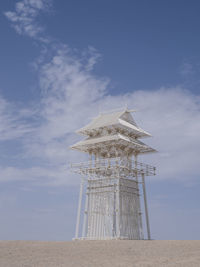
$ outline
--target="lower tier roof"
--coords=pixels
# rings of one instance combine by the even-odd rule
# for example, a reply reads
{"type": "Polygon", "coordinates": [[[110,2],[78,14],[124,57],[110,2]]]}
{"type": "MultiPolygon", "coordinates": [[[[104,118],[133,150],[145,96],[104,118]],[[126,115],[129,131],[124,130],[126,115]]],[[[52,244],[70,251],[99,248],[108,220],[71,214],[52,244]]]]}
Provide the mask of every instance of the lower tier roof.
{"type": "Polygon", "coordinates": [[[114,134],[116,135],[100,136],[102,137],[93,138],[89,138],[85,140],[79,142],[73,145],[71,148],[74,149],[84,152],[89,153],[97,153],[103,157],[107,157],[108,153],[111,154],[108,156],[113,157],[120,156],[120,154],[132,154],[136,153],[138,154],[145,153],[149,153],[156,152],[156,150],[147,145],[140,141],[139,140],[128,137],[121,134],[114,134]]]}

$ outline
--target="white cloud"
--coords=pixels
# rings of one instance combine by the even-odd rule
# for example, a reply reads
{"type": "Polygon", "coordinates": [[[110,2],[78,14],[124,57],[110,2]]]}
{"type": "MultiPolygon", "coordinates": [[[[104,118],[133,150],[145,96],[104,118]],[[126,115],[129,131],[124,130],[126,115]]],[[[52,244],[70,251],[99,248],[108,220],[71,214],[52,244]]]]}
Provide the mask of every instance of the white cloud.
{"type": "Polygon", "coordinates": [[[24,181],[35,185],[52,185],[56,186],[66,184],[70,185],[69,184],[73,181],[69,182],[66,178],[64,181],[63,177],[65,177],[68,175],[69,171],[66,166],[57,166],[57,168],[53,167],[55,168],[50,167],[48,168],[44,166],[42,167],[19,168],[9,166],[11,167],[0,167],[0,182],[1,182],[24,181]]]}
{"type": "MultiPolygon", "coordinates": [[[[27,169],[20,169],[9,167],[1,170],[2,181],[14,179],[14,175],[18,179],[26,179],[35,180],[36,183],[57,184],[78,183],[79,179],[67,172],[70,162],[84,160],[84,155],[80,153],[69,150],[69,146],[75,142],[79,137],[74,135],[74,131],[90,121],[93,116],[97,115],[99,109],[106,110],[122,107],[126,102],[130,108],[138,109],[140,111],[134,114],[139,125],[153,134],[153,138],[143,140],[151,145],[159,151],[159,153],[143,157],[144,162],[149,162],[156,165],[158,169],[158,179],[175,179],[190,180],[195,179],[200,170],[198,157],[200,146],[199,138],[200,126],[200,97],[193,95],[189,92],[179,87],[173,88],[163,88],[153,91],[134,91],[128,94],[115,96],[108,95],[108,88],[109,84],[108,79],[95,77],[85,66],[82,62],[82,58],[78,58],[65,46],[61,48],[47,61],[40,63],[39,70],[41,88],[43,92],[37,124],[32,125],[29,120],[25,121],[18,115],[13,116],[14,112],[9,111],[9,105],[5,100],[1,99],[1,108],[0,112],[1,126],[1,139],[14,139],[19,136],[23,136],[24,155],[28,158],[38,160],[38,167],[31,167],[27,169]]],[[[32,117],[33,113],[21,110],[20,114],[32,117]]]]}
{"type": "Polygon", "coordinates": [[[184,62],[181,67],[180,69],[180,73],[182,76],[186,76],[194,74],[194,69],[193,65],[187,62],[184,62]]]}
{"type": "MultiPolygon", "coordinates": [[[[1,181],[19,179],[29,179],[38,183],[57,185],[75,183],[80,181],[69,173],[68,165],[70,161],[78,161],[85,158],[83,154],[71,151],[67,148],[79,138],[74,135],[74,131],[89,122],[100,111],[123,107],[127,104],[131,108],[141,111],[134,114],[137,122],[143,128],[153,134],[153,138],[143,140],[158,150],[160,153],[143,157],[145,162],[155,164],[158,169],[158,179],[170,179],[195,180],[200,170],[198,157],[200,146],[199,138],[200,126],[200,96],[196,96],[178,86],[173,88],[162,88],[152,91],[133,91],[128,94],[109,95],[109,79],[96,77],[93,73],[94,66],[100,56],[96,50],[91,47],[81,55],[76,54],[65,45],[49,43],[45,49],[46,53],[42,54],[35,64],[37,68],[42,95],[37,112],[32,108],[20,110],[12,106],[2,98],[0,102],[0,140],[14,139],[22,136],[23,156],[32,161],[35,165],[25,169],[19,167],[5,166],[0,169],[1,181]],[[33,116],[37,115],[33,122],[33,116]]],[[[17,3],[15,12],[5,12],[6,16],[10,19],[18,33],[27,35],[37,39],[42,29],[35,21],[40,11],[46,11],[51,1],[33,0],[24,0],[17,3]]],[[[188,64],[183,72],[190,72],[191,68],[188,64]]]]}
{"type": "MultiPolygon", "coordinates": [[[[133,106],[142,111],[135,115],[138,119],[138,123],[141,121],[142,126],[153,134],[153,139],[145,139],[144,141],[150,144],[160,152],[150,157],[150,161],[153,161],[158,166],[158,179],[193,179],[197,178],[200,170],[199,163],[199,154],[200,144],[199,140],[200,122],[200,97],[192,94],[179,87],[176,88],[163,88],[159,90],[151,92],[152,91],[140,91],[133,93],[130,97],[130,101],[132,101],[133,106]]],[[[148,161],[147,155],[144,160],[148,161]]]]}
{"type": "MultiPolygon", "coordinates": [[[[84,160],[85,156],[81,153],[70,151],[69,146],[82,137],[75,136],[74,131],[89,122],[101,110],[108,110],[122,107],[126,102],[129,107],[140,111],[133,114],[140,126],[151,133],[154,137],[142,140],[157,149],[159,153],[141,158],[142,161],[156,165],[158,170],[158,179],[177,179],[194,181],[199,173],[199,156],[200,144],[199,140],[200,124],[200,96],[196,96],[180,87],[167,88],[151,91],[133,91],[128,94],[113,96],[108,94],[109,81],[105,78],[98,78],[89,70],[81,57],[76,55],[66,46],[62,46],[54,52],[51,58],[42,62],[38,65],[40,84],[43,93],[39,111],[37,111],[37,122],[31,122],[34,113],[31,109],[11,112],[10,104],[1,98],[0,118],[1,122],[1,140],[22,137],[23,156],[36,163],[27,169],[9,166],[5,167],[0,170],[1,181],[12,180],[28,180],[37,184],[56,185],[78,183],[80,178],[69,173],[69,163],[84,160]]],[[[96,56],[92,55],[87,61],[96,63],[96,56]]]]}
{"type": "MultiPolygon", "coordinates": [[[[84,65],[82,62],[82,58],[78,58],[72,54],[72,53],[66,46],[57,51],[55,55],[53,55],[49,62],[41,65],[40,72],[40,81],[41,87],[44,93],[43,100],[42,99],[43,107],[42,114],[48,122],[48,128],[52,125],[58,124],[58,126],[63,125],[62,128],[53,126],[51,133],[53,134],[52,138],[59,137],[61,135],[69,133],[75,130],[77,126],[77,120],[83,121],[91,112],[91,104],[95,110],[96,109],[96,105],[105,94],[108,86],[108,79],[100,79],[94,76],[88,69],[88,64],[84,65]]],[[[96,55],[92,55],[88,60],[89,64],[91,62],[95,63],[96,59],[96,55]]]]}
{"type": "Polygon", "coordinates": [[[12,104],[7,101],[0,95],[0,141],[4,141],[23,137],[25,136],[34,130],[34,125],[30,125],[26,122],[27,118],[27,116],[30,117],[30,115],[33,116],[33,110],[29,111],[29,113],[27,109],[23,109],[19,110],[18,107],[13,104],[12,104]]]}
{"type": "Polygon", "coordinates": [[[4,13],[7,18],[11,21],[13,28],[18,32],[16,33],[26,35],[33,38],[38,38],[41,40],[43,39],[38,37],[40,36],[38,35],[43,31],[43,27],[37,23],[36,19],[39,14],[40,11],[47,11],[49,8],[51,4],[51,0],[23,0],[16,3],[15,11],[14,12],[8,11],[4,13]]]}
{"type": "MultiPolygon", "coordinates": [[[[99,109],[106,110],[123,107],[126,102],[129,107],[138,109],[140,111],[134,114],[139,125],[153,134],[153,138],[143,140],[155,148],[160,152],[151,156],[144,156],[142,160],[156,165],[158,169],[158,179],[195,179],[199,172],[199,162],[198,155],[200,147],[199,137],[200,125],[200,98],[179,87],[171,88],[163,88],[153,91],[134,91],[128,94],[115,96],[108,95],[108,89],[109,83],[107,79],[100,79],[96,77],[83,66],[81,58],[72,55],[70,51],[67,47],[63,47],[47,62],[40,67],[40,80],[44,95],[42,101],[43,106],[41,113],[45,122],[38,129],[37,138],[41,141],[32,144],[28,149],[35,152],[35,156],[41,156],[47,159],[50,165],[55,164],[56,169],[66,161],[78,161],[84,157],[81,153],[68,151],[68,146],[77,140],[73,132],[87,123],[98,113],[99,109]]],[[[63,182],[66,183],[66,175],[63,175],[63,182]]],[[[67,180],[70,182],[70,175],[67,180]]]]}

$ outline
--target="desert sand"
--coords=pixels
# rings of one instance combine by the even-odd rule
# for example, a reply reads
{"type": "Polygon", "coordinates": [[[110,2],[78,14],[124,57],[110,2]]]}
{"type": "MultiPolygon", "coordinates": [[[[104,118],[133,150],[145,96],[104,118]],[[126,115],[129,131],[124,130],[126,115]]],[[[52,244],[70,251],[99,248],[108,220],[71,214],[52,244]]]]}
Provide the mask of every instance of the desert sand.
{"type": "Polygon", "coordinates": [[[187,267],[200,266],[200,241],[158,241],[154,240],[150,241],[122,240],[114,240],[110,241],[72,241],[60,242],[28,241],[0,241],[0,267],[50,267],[54,266],[59,267],[65,266],[69,267],[73,266],[96,267],[94,266],[111,267],[148,266],[176,266],[187,267]]]}

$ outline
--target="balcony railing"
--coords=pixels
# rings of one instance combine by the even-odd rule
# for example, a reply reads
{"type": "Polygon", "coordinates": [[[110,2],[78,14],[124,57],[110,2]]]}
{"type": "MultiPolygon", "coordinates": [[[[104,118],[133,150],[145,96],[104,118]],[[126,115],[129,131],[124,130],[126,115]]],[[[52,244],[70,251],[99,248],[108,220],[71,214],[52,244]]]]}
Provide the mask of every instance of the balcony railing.
{"type": "Polygon", "coordinates": [[[123,160],[119,158],[116,158],[112,159],[100,159],[84,162],[71,164],[71,171],[75,173],[78,173],[85,176],[89,176],[91,179],[93,178],[112,177],[117,178],[115,177],[129,178],[133,177],[140,176],[143,174],[146,176],[151,176],[155,175],[156,169],[156,168],[150,165],[142,163],[132,160],[126,160],[128,159],[123,160]]]}

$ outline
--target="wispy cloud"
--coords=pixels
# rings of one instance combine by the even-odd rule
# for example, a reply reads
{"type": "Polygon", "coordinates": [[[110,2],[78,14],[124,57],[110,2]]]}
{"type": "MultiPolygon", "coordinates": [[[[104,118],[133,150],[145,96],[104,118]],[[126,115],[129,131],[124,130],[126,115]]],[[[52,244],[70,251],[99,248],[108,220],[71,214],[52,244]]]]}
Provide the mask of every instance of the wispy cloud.
{"type": "MultiPolygon", "coordinates": [[[[54,167],[59,170],[60,166],[66,166],[66,162],[81,160],[84,156],[78,153],[70,152],[68,148],[78,137],[74,136],[74,131],[90,121],[92,117],[98,114],[99,109],[106,110],[118,108],[123,106],[126,102],[129,107],[133,107],[141,111],[134,114],[139,125],[153,134],[154,138],[145,141],[157,149],[159,153],[144,159],[149,162],[158,166],[158,179],[195,179],[199,172],[198,154],[200,147],[199,140],[200,122],[200,97],[192,94],[188,91],[178,86],[171,88],[162,88],[152,91],[135,91],[125,94],[115,96],[109,95],[109,80],[105,78],[99,78],[94,75],[91,69],[89,72],[81,57],[76,56],[68,47],[64,46],[54,53],[51,58],[41,64],[39,68],[40,85],[43,92],[41,115],[44,121],[37,130],[37,141],[31,142],[28,146],[30,153],[35,153],[35,157],[41,157],[47,161],[49,165],[54,167]]],[[[59,182],[70,183],[75,178],[68,174],[67,180],[64,171],[63,180],[61,174],[59,182]]]]}
{"type": "MultiPolygon", "coordinates": [[[[60,43],[49,43],[35,64],[38,72],[38,77],[42,95],[37,112],[37,120],[33,122],[32,118],[36,108],[18,111],[17,115],[10,111],[10,104],[2,99],[0,114],[1,125],[0,132],[4,133],[0,138],[16,139],[19,135],[24,137],[22,141],[23,154],[30,162],[29,167],[25,168],[5,166],[0,169],[1,181],[16,179],[29,180],[37,184],[59,185],[79,182],[69,173],[68,162],[77,161],[86,157],[81,154],[70,151],[68,147],[79,138],[73,132],[90,121],[100,110],[107,110],[121,107],[128,103],[129,107],[137,109],[141,112],[134,114],[139,125],[153,134],[154,138],[145,141],[157,149],[159,153],[148,157],[144,160],[158,166],[158,179],[186,179],[195,180],[200,170],[198,157],[200,146],[199,138],[200,126],[200,96],[197,96],[178,86],[151,91],[142,90],[114,96],[109,94],[110,83],[108,78],[97,77],[92,71],[100,56],[96,50],[91,47],[83,53],[76,53],[67,46],[60,43]]],[[[35,20],[40,11],[45,11],[50,1],[38,1],[25,0],[17,3],[15,12],[6,12],[6,16],[10,19],[18,33],[27,35],[37,39],[42,29],[35,20]]]]}
{"type": "Polygon", "coordinates": [[[184,62],[181,66],[181,67],[180,71],[181,75],[185,76],[190,75],[194,73],[194,69],[192,64],[188,62],[184,62]]]}
{"type": "MultiPolygon", "coordinates": [[[[88,70],[87,65],[81,56],[76,55],[66,46],[60,46],[59,49],[52,50],[52,55],[46,59],[44,55],[38,66],[38,72],[42,95],[40,103],[40,108],[37,112],[37,123],[32,123],[34,111],[20,111],[18,115],[12,115],[16,112],[9,111],[9,103],[2,99],[1,112],[1,126],[5,134],[1,134],[1,139],[7,138],[12,140],[22,135],[23,156],[35,165],[24,168],[8,166],[1,169],[1,181],[20,180],[25,180],[36,184],[57,185],[79,183],[78,179],[69,172],[69,163],[85,159],[84,154],[68,150],[69,146],[79,139],[73,132],[87,123],[101,110],[107,110],[122,107],[126,102],[129,107],[140,110],[134,115],[139,125],[153,134],[153,138],[143,140],[156,148],[160,153],[145,157],[145,161],[158,166],[158,179],[168,179],[195,180],[200,170],[198,157],[200,146],[199,140],[200,124],[200,97],[192,94],[181,87],[167,88],[151,91],[135,91],[125,94],[115,96],[109,95],[109,79],[96,77],[91,70],[88,70]],[[22,118],[26,114],[26,119],[22,118]]],[[[96,62],[95,56],[91,60],[96,62]]]]}
{"type": "Polygon", "coordinates": [[[40,11],[47,11],[49,8],[51,4],[51,0],[24,0],[17,2],[15,7],[15,11],[8,11],[4,13],[7,18],[11,21],[13,27],[17,32],[19,34],[26,35],[33,38],[39,38],[39,34],[44,30],[44,27],[40,25],[39,24],[36,19],[40,13],[40,11]]]}
{"type": "Polygon", "coordinates": [[[30,125],[27,121],[27,117],[30,118],[30,116],[33,116],[34,110],[22,109],[17,109],[19,108],[15,105],[6,101],[0,94],[0,141],[4,141],[18,138],[23,137],[33,131],[34,127],[34,124],[30,125]]]}

